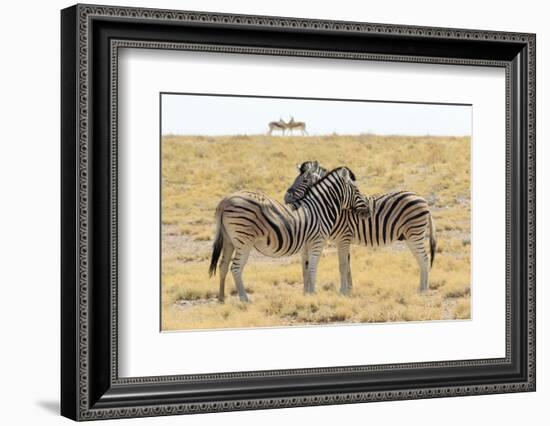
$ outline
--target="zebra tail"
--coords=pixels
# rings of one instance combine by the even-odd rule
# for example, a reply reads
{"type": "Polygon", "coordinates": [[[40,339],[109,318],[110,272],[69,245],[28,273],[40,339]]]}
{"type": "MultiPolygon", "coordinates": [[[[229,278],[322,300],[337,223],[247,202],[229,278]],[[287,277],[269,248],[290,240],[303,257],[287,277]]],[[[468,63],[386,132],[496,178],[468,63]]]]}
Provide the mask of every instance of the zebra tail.
{"type": "Polygon", "coordinates": [[[435,224],[434,224],[431,212],[429,214],[430,237],[430,259],[431,257],[430,265],[430,269],[433,265],[433,264],[435,256],[437,243],[436,240],[436,235],[435,224]]]}
{"type": "Polygon", "coordinates": [[[216,212],[216,233],[214,242],[209,270],[209,276],[211,277],[215,275],[219,258],[222,251],[223,245],[223,237],[222,210],[220,204],[216,212]]]}

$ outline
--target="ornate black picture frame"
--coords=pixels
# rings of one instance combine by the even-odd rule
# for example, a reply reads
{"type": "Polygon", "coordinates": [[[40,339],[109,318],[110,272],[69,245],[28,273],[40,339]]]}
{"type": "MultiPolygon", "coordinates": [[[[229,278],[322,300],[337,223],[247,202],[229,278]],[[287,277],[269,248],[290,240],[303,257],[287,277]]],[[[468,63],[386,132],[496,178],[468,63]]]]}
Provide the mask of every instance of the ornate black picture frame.
{"type": "Polygon", "coordinates": [[[529,391],[535,391],[535,35],[517,33],[314,20],[85,5],[77,5],[61,11],[62,86],[61,153],[62,228],[61,342],[61,414],[75,420],[83,420],[255,409],[529,391]],[[117,326],[117,53],[120,47],[191,50],[351,59],[501,67],[506,70],[506,198],[506,338],[505,358],[365,366],[328,366],[321,368],[172,376],[125,378],[118,377],[117,326]]]}

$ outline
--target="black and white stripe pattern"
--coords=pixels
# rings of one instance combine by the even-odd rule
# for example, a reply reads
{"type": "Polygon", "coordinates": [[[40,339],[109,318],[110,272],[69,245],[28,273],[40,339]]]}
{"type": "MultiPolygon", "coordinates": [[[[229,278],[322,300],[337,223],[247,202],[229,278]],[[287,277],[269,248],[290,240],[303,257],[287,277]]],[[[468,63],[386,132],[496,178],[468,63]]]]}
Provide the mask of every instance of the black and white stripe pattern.
{"type": "MultiPolygon", "coordinates": [[[[361,217],[349,210],[343,212],[333,229],[330,238],[336,242],[339,253],[341,284],[341,292],[347,294],[351,290],[352,282],[349,261],[350,243],[372,247],[388,245],[398,240],[405,242],[415,257],[420,268],[420,291],[428,290],[428,274],[434,259],[436,244],[434,223],[427,201],[413,192],[399,191],[376,196],[366,197],[369,208],[369,215],[361,217]],[[429,259],[424,242],[428,232],[430,241],[430,257],[429,259]]],[[[285,195],[285,203],[292,204],[297,202],[307,190],[307,188],[325,175],[326,171],[316,161],[303,163],[300,167],[300,174],[285,195]]]]}
{"type": "Polygon", "coordinates": [[[324,245],[346,209],[354,209],[359,215],[369,210],[366,201],[354,183],[355,177],[349,169],[342,167],[330,172],[310,186],[292,208],[284,205],[260,193],[243,191],[234,194],[223,199],[219,204],[216,211],[216,234],[210,267],[210,274],[214,275],[221,254],[219,299],[224,300],[225,280],[231,259],[232,263],[231,269],[240,298],[243,302],[248,300],[242,278],[242,271],[253,248],[266,256],[277,257],[289,256],[301,252],[305,292],[312,294],[315,290],[315,281],[317,265],[324,245]]]}

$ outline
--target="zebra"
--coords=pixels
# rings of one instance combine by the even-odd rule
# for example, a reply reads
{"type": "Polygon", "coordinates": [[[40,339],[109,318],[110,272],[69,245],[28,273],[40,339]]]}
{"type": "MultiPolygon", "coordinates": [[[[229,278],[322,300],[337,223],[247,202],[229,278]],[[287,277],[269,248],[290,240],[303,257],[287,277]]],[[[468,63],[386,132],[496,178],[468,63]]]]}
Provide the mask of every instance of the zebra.
{"type": "Polygon", "coordinates": [[[306,130],[306,126],[305,122],[298,122],[294,120],[294,117],[291,117],[290,122],[286,123],[286,127],[291,131],[291,135],[293,130],[297,130],[301,131],[302,135],[308,135],[308,133],[306,130]]]}
{"type": "Polygon", "coordinates": [[[223,303],[224,297],[225,280],[232,256],[231,272],[241,301],[248,302],[248,297],[243,284],[242,273],[252,248],[267,256],[274,257],[288,256],[301,252],[302,256],[302,268],[305,293],[314,293],[317,265],[323,248],[333,228],[341,216],[344,209],[356,209],[358,214],[365,213],[368,208],[366,200],[357,188],[353,172],[344,166],[327,173],[306,191],[301,199],[291,208],[258,192],[240,191],[223,199],[217,206],[215,218],[216,231],[209,271],[211,277],[215,274],[219,258],[220,280],[218,299],[223,303]]]}
{"type": "Polygon", "coordinates": [[[284,136],[286,130],[288,125],[288,123],[284,122],[281,117],[278,121],[273,121],[268,123],[268,127],[269,129],[267,133],[268,135],[272,135],[273,131],[281,131],[283,136],[284,136]]]}
{"type": "MultiPolygon", "coordinates": [[[[405,191],[400,191],[383,194],[379,196],[367,196],[369,216],[360,216],[351,210],[343,211],[329,238],[336,242],[338,248],[341,285],[340,292],[348,295],[352,287],[352,283],[349,252],[351,243],[374,247],[391,244],[397,240],[404,241],[414,256],[420,268],[420,292],[427,292],[429,271],[433,265],[436,249],[435,225],[427,201],[413,192],[405,191]],[[424,242],[426,231],[429,231],[430,256],[428,261],[428,256],[424,242]]],[[[302,164],[299,169],[300,173],[285,195],[284,202],[292,205],[300,200],[312,185],[326,174],[326,169],[322,168],[317,161],[309,161],[302,164]]]]}

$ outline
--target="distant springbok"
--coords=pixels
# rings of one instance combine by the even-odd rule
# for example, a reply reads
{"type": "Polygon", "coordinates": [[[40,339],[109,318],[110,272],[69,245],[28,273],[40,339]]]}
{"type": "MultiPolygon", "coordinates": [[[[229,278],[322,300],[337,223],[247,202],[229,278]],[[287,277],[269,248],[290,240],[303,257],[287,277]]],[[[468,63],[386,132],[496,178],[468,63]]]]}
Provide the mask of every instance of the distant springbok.
{"type": "Polygon", "coordinates": [[[272,136],[273,131],[280,131],[284,137],[285,131],[288,127],[288,123],[285,123],[280,117],[279,121],[275,121],[268,123],[268,127],[269,129],[267,134],[272,136]]]}
{"type": "Polygon", "coordinates": [[[308,133],[306,130],[306,126],[305,122],[299,122],[294,120],[294,117],[291,117],[290,121],[286,124],[287,130],[288,128],[291,134],[293,130],[300,130],[302,135],[308,135],[308,133]]]}

